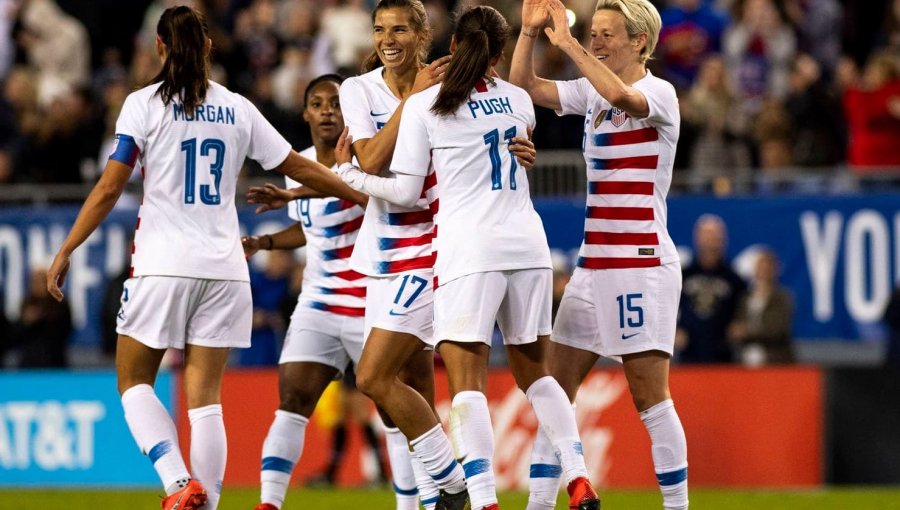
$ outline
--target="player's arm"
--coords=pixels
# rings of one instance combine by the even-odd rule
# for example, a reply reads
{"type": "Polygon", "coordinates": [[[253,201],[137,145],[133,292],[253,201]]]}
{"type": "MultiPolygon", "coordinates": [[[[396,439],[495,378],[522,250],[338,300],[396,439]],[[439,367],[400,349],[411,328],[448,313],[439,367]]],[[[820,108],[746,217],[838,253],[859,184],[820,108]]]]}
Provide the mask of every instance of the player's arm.
{"type": "Polygon", "coordinates": [[[363,172],[351,163],[351,148],[352,140],[345,129],[337,144],[335,151],[335,156],[339,166],[339,176],[352,188],[373,197],[382,199],[401,206],[410,207],[414,206],[420,197],[424,184],[424,176],[395,173],[389,178],[373,175],[363,172]]]}
{"type": "Polygon", "coordinates": [[[63,294],[60,288],[64,282],[69,266],[70,256],[96,229],[108,215],[122,193],[131,175],[139,151],[131,136],[117,135],[118,141],[116,151],[111,155],[99,180],[86,199],[68,235],[56,255],[47,274],[47,289],[57,301],[62,301],[63,294]]]}
{"type": "Polygon", "coordinates": [[[303,231],[299,223],[295,223],[278,232],[271,234],[265,234],[261,236],[244,236],[241,240],[244,251],[245,257],[249,259],[253,255],[260,250],[287,250],[296,249],[306,245],[307,241],[303,231]]]}
{"type": "MultiPolygon", "coordinates": [[[[635,88],[626,84],[604,64],[588,52],[570,33],[564,5],[558,0],[546,0],[549,13],[553,23],[553,27],[544,29],[551,43],[569,56],[598,93],[614,106],[623,110],[633,117],[642,119],[647,117],[650,113],[648,101],[642,92],[635,88]]],[[[638,37],[647,37],[644,33],[638,37]]]]}
{"type": "Polygon", "coordinates": [[[558,90],[554,81],[537,77],[534,71],[534,44],[542,28],[549,18],[545,0],[524,0],[522,12],[522,26],[511,61],[509,81],[527,91],[535,104],[558,111],[561,107],[558,90]]]}
{"type": "Polygon", "coordinates": [[[358,202],[359,194],[345,184],[334,172],[317,162],[304,157],[292,150],[284,161],[273,169],[304,185],[312,188],[324,194],[352,201],[358,202]]]}
{"type": "Polygon", "coordinates": [[[408,95],[403,99],[386,124],[371,138],[361,139],[353,143],[352,150],[357,159],[360,168],[368,174],[377,175],[390,164],[397,139],[403,109],[409,96],[426,89],[442,80],[450,57],[446,56],[437,59],[418,71],[414,84],[408,95]]]}
{"type": "MultiPolygon", "coordinates": [[[[294,200],[305,198],[325,198],[331,196],[309,187],[305,186],[290,189],[280,188],[270,183],[266,183],[263,187],[256,186],[250,187],[246,195],[248,203],[257,204],[256,212],[257,214],[272,210],[276,210],[284,207],[289,203],[294,200]]],[[[356,197],[353,201],[365,207],[368,200],[367,196],[354,190],[350,190],[356,197]]]]}

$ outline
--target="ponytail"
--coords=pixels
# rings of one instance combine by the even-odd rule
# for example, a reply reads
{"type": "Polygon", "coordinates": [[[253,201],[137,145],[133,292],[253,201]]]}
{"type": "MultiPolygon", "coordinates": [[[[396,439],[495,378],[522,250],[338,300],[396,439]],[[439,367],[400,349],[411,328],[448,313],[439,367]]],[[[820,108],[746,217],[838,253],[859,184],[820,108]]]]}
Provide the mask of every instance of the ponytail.
{"type": "Polygon", "coordinates": [[[492,7],[484,6],[476,6],[466,11],[459,19],[455,35],[457,48],[451,59],[437,96],[430,111],[439,116],[450,116],[469,99],[472,90],[481,78],[487,74],[490,66],[491,59],[501,54],[509,34],[509,26],[501,14],[492,7]]]}
{"type": "Polygon", "coordinates": [[[182,101],[185,111],[192,112],[204,102],[209,86],[209,70],[210,66],[206,50],[208,38],[208,29],[202,14],[187,6],[179,6],[166,9],[159,20],[157,27],[157,34],[166,46],[166,57],[161,70],[149,83],[162,83],[157,91],[166,106],[178,96],[182,101]]]}

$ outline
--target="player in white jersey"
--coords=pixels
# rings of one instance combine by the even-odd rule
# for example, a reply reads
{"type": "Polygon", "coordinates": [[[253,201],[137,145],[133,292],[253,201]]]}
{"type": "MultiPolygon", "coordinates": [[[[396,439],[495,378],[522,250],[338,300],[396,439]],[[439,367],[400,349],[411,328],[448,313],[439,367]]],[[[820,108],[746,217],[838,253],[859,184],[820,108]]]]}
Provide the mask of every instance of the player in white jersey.
{"type": "MultiPolygon", "coordinates": [[[[583,150],[587,165],[588,189],[584,239],[576,269],[559,306],[549,354],[549,369],[559,380],[572,402],[582,382],[601,354],[622,361],[632,398],[651,439],[654,466],[666,510],[688,509],[686,440],[668,388],[669,365],[674,343],[681,277],[677,254],[666,228],[666,195],[670,185],[680,121],[677,97],[671,84],[653,76],[645,66],[657,43],[662,20],[649,0],[599,0],[592,19],[589,51],[570,35],[564,7],[559,0],[524,0],[521,31],[513,57],[510,79],[527,90],[536,104],[567,114],[585,115],[583,150]],[[543,29],[550,42],[571,57],[585,77],[572,81],[552,81],[535,76],[532,64],[534,41],[549,18],[553,27],[543,29]]],[[[534,444],[529,510],[552,509],[558,484],[556,462],[541,434],[534,444]]]]}
{"type": "MultiPolygon", "coordinates": [[[[534,125],[534,108],[526,92],[500,79],[490,78],[510,31],[505,19],[492,7],[478,6],[467,10],[460,16],[451,44],[452,57],[443,82],[407,99],[391,167],[392,174],[386,178],[365,174],[345,163],[340,170],[351,187],[402,205],[414,204],[427,177],[434,170],[441,204],[437,211],[434,245],[436,254],[435,333],[447,370],[452,397],[451,428],[456,456],[463,464],[473,509],[497,509],[497,500],[492,463],[494,444],[485,390],[490,341],[495,321],[501,326],[512,373],[531,402],[541,426],[551,435],[569,482],[570,507],[583,510],[599,508],[599,499],[588,481],[574,414],[563,389],[545,370],[542,356],[550,331],[552,273],[549,249],[541,222],[531,203],[527,178],[520,172],[508,145],[511,139],[534,125]]],[[[348,160],[341,152],[339,142],[338,161],[348,160]]]]}
{"type": "Polygon", "coordinates": [[[248,100],[208,80],[211,44],[202,15],[187,6],[165,9],[157,26],[157,49],[164,66],[151,84],[127,96],[116,126],[117,146],[48,271],[47,289],[59,300],[71,253],[98,227],[116,202],[138,160],[144,174],[144,195],[134,237],[132,277],[126,282],[119,314],[116,366],[125,419],[140,449],[150,458],[168,495],[162,502],[162,509],[216,509],[225,468],[227,450],[220,395],[222,376],[230,348],[249,346],[252,311],[248,271],[242,250],[234,201],[236,180],[246,157],[257,160],[265,169],[274,169],[323,192],[349,198],[348,190],[330,170],[297,154],[248,100]],[[185,349],[184,385],[191,428],[191,475],[187,470],[180,451],[174,422],[153,391],[153,385],[163,356],[168,348],[185,349]]]}

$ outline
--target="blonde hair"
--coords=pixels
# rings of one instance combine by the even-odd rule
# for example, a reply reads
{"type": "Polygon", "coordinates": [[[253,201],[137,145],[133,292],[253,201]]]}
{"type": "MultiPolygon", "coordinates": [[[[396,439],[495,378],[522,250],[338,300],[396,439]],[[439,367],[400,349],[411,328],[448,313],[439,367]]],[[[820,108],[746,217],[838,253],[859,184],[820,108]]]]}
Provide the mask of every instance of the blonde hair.
{"type": "Polygon", "coordinates": [[[652,56],[658,42],[662,24],[659,12],[648,0],[598,0],[596,5],[595,12],[604,9],[614,10],[622,14],[625,18],[625,26],[630,40],[634,39],[642,33],[647,33],[647,41],[640,54],[641,63],[646,63],[652,56]]]}

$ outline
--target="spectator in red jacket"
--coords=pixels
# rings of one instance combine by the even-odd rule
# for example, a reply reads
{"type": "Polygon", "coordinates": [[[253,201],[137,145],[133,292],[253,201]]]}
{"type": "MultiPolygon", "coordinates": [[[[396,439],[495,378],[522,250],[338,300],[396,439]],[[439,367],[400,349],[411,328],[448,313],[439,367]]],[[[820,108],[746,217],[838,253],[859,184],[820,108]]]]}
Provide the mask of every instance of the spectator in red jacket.
{"type": "Polygon", "coordinates": [[[872,55],[866,65],[860,78],[856,79],[845,68],[842,80],[846,86],[843,101],[849,132],[848,161],[855,171],[863,173],[872,173],[888,167],[900,167],[900,81],[900,66],[897,54],[884,51],[872,55]]]}

